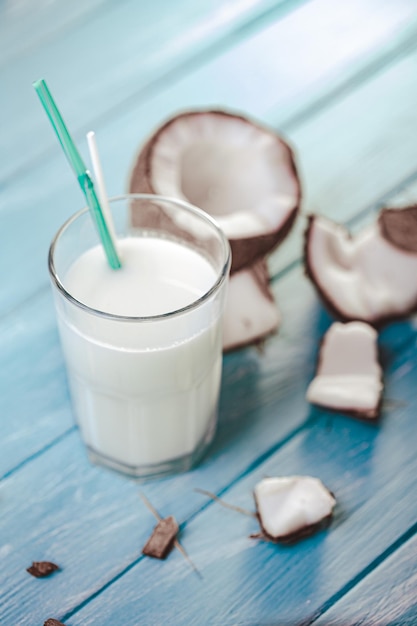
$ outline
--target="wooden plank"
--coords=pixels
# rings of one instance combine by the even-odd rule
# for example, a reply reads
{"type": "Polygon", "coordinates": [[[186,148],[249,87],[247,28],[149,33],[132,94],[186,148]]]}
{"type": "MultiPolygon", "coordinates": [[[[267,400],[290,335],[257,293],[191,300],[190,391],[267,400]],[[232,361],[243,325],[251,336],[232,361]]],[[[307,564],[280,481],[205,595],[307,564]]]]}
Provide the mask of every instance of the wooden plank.
{"type": "Polygon", "coordinates": [[[52,2],[45,0],[36,3],[20,1],[2,2],[0,6],[0,66],[11,63],[16,56],[29,55],[31,51],[39,47],[45,40],[50,41],[61,37],[63,33],[86,21],[91,20],[98,11],[102,12],[108,10],[110,3],[106,0],[91,0],[87,3],[78,0],[74,0],[70,3],[60,0],[52,2]]]}
{"type": "MultiPolygon", "coordinates": [[[[417,127],[417,114],[412,94],[417,93],[417,52],[413,52],[353,91],[347,98],[330,105],[310,122],[302,124],[299,130],[293,129],[291,138],[297,150],[305,191],[304,212],[318,211],[344,221],[383,194],[386,190],[399,184],[407,173],[417,169],[417,162],[412,129],[417,127]],[[357,133],[350,132],[344,121],[353,113],[357,122],[357,133]]],[[[61,223],[82,204],[81,195],[62,156],[58,152],[56,160],[48,165],[27,172],[17,184],[0,191],[0,227],[4,241],[0,249],[0,263],[9,267],[9,282],[0,285],[0,315],[34,293],[47,279],[45,260],[46,251],[53,235],[61,223]],[[19,232],[24,256],[12,237],[6,236],[7,232],[19,232]],[[27,189],[31,190],[31,203],[28,202],[27,189]]],[[[168,98],[174,108],[182,102],[185,82],[191,91],[196,79],[179,82],[176,87],[136,110],[108,124],[99,138],[103,161],[106,165],[109,193],[120,193],[136,147],[149,128],[161,119],[168,98]]],[[[291,263],[301,253],[300,234],[304,224],[301,219],[295,233],[271,261],[272,272],[276,272],[291,263]]],[[[203,81],[205,76],[202,72],[198,80],[203,81]]]]}
{"type": "Polygon", "coordinates": [[[0,428],[1,447],[0,462],[0,479],[31,456],[36,454],[74,427],[68,394],[62,354],[58,341],[52,298],[49,289],[23,307],[17,313],[2,321],[0,332],[0,366],[2,374],[2,390],[0,396],[0,413],[2,417],[0,428]]]}
{"type": "Polygon", "coordinates": [[[417,552],[417,536],[415,535],[400,547],[344,597],[323,614],[321,618],[314,622],[318,626],[337,626],[342,623],[347,626],[362,623],[368,626],[378,626],[382,624],[393,626],[414,626],[417,622],[417,603],[415,590],[417,585],[416,556],[417,552]]]}
{"type": "Polygon", "coordinates": [[[18,61],[0,72],[4,91],[3,118],[11,120],[0,135],[0,168],[3,182],[14,174],[19,177],[25,168],[34,167],[57,155],[55,140],[33,93],[31,82],[41,75],[46,77],[75,136],[81,141],[91,127],[100,132],[113,117],[122,117],[127,110],[136,111],[131,125],[127,127],[137,143],[121,146],[127,155],[154,125],[180,108],[212,105],[242,108],[251,114],[263,117],[273,110],[275,119],[285,119],[365,67],[381,54],[393,53],[404,40],[415,39],[416,19],[414,0],[402,0],[394,4],[389,0],[354,0],[342,8],[330,0],[315,0],[282,17],[285,12],[300,3],[272,0],[259,1],[254,5],[246,0],[229,0],[227,7],[219,0],[210,12],[207,4],[183,0],[175,12],[164,10],[164,0],[148,3],[135,3],[131,0],[98,18],[48,46],[44,46],[29,58],[18,61]],[[151,98],[150,109],[154,108],[153,95],[161,93],[156,115],[145,115],[140,105],[151,98]],[[88,59],[88,71],[81,71],[72,57],[77,49],[79,59],[88,59]],[[123,45],[113,45],[117,33],[123,32],[123,45]],[[275,7],[276,21],[271,23],[271,11],[275,7]],[[180,77],[187,74],[191,77],[178,83],[180,77]],[[138,29],[138,23],[148,27],[138,29]]]}
{"type": "MultiPolygon", "coordinates": [[[[131,101],[140,100],[143,90],[164,81],[175,81],[177,68],[186,62],[195,65],[200,55],[213,54],[216,47],[228,46],[246,34],[246,29],[254,31],[271,18],[271,14],[279,18],[281,14],[298,6],[302,0],[220,0],[196,3],[192,0],[181,0],[175,4],[175,11],[169,8],[166,1],[142,2],[125,0],[121,3],[106,3],[105,10],[94,13],[90,19],[78,20],[74,28],[69,28],[54,38],[45,40],[28,53],[0,67],[0,78],[3,93],[2,116],[9,121],[2,129],[0,140],[0,159],[1,181],[5,180],[14,172],[20,174],[25,164],[31,167],[41,159],[45,161],[45,150],[49,149],[49,157],[54,158],[56,142],[33,91],[32,82],[42,76],[47,80],[72,131],[76,136],[98,126],[97,121],[108,119],[122,103],[125,108],[131,101]]],[[[412,15],[406,7],[398,12],[400,25],[412,15]]]]}

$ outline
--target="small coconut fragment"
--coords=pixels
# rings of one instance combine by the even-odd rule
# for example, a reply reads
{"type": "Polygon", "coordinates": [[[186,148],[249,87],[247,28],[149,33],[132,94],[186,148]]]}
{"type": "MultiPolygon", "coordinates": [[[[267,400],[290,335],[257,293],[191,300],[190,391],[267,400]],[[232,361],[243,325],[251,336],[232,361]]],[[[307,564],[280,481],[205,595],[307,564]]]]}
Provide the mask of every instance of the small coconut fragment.
{"type": "Polygon", "coordinates": [[[374,419],[378,417],[380,410],[383,387],[382,378],[382,369],[378,363],[377,334],[374,328],[364,322],[352,322],[344,324],[336,321],[325,334],[321,347],[316,376],[310,384],[307,391],[307,401],[332,410],[345,412],[366,419],[374,419]]]}
{"type": "MultiPolygon", "coordinates": [[[[242,116],[219,110],[193,111],[175,116],[154,132],[137,156],[129,179],[129,191],[156,194],[178,198],[189,202],[204,210],[215,218],[229,239],[232,250],[232,272],[250,266],[258,259],[262,258],[281,242],[290,230],[298,212],[301,195],[301,189],[292,150],[286,142],[271,129],[262,126],[242,116]]],[[[140,225],[140,213],[133,210],[132,220],[134,225],[140,225]]]]}
{"type": "Polygon", "coordinates": [[[177,522],[173,516],[171,516],[159,520],[146,544],[145,545],[142,550],[142,554],[159,559],[165,559],[174,546],[179,529],[177,522]]]}
{"type": "Polygon", "coordinates": [[[318,216],[310,216],[305,236],[305,263],[306,271],[329,310],[342,321],[360,320],[378,327],[387,322],[405,317],[417,310],[417,254],[397,247],[382,234],[381,227],[385,220],[380,220],[365,228],[354,237],[342,226],[326,218],[318,216]]]}
{"type": "Polygon", "coordinates": [[[263,479],[255,486],[254,495],[258,517],[262,530],[262,536],[270,541],[282,543],[292,543],[310,535],[327,526],[330,522],[336,501],[334,496],[323,484],[318,478],[307,476],[289,476],[287,477],[271,477],[263,479]]]}
{"type": "Polygon", "coordinates": [[[262,340],[278,330],[281,318],[272,293],[269,287],[269,279],[267,267],[265,261],[259,261],[254,267],[241,270],[231,275],[223,321],[223,349],[227,351],[245,346],[262,340]]]}
{"type": "Polygon", "coordinates": [[[26,569],[28,573],[35,577],[40,578],[48,577],[56,571],[60,569],[59,566],[54,563],[47,561],[42,561],[40,562],[33,562],[31,566],[26,569]]]}

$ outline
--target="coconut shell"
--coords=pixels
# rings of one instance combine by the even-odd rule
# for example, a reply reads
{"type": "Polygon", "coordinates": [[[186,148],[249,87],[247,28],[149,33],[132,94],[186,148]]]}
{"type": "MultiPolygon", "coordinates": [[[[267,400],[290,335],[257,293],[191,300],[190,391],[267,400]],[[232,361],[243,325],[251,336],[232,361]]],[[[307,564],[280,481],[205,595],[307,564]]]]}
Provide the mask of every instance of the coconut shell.
{"type": "Polygon", "coordinates": [[[401,208],[384,208],[380,213],[378,219],[381,233],[388,242],[404,251],[417,254],[417,203],[409,206],[401,208]]]}
{"type": "MultiPolygon", "coordinates": [[[[320,217],[316,215],[309,215],[308,222],[304,234],[304,269],[306,276],[310,279],[322,301],[324,306],[333,317],[342,322],[361,321],[368,323],[378,330],[390,323],[395,321],[404,319],[417,312],[417,298],[408,306],[401,311],[386,314],[382,313],[371,316],[364,317],[360,315],[352,315],[342,309],[334,295],[323,289],[321,284],[316,275],[311,262],[311,253],[310,249],[311,235],[314,225],[315,220],[320,217]]],[[[344,226],[334,223],[334,228],[344,230],[348,238],[352,238],[351,234],[344,226]]],[[[398,245],[394,246],[399,250],[406,251],[398,245]]],[[[387,240],[387,237],[383,237],[387,240]]]]}
{"type": "Polygon", "coordinates": [[[173,516],[170,516],[166,518],[159,520],[152,533],[142,550],[142,554],[159,559],[165,559],[172,549],[176,540],[179,529],[177,522],[173,516]]]}
{"type": "Polygon", "coordinates": [[[295,532],[284,536],[274,537],[268,534],[262,525],[262,521],[258,513],[257,517],[262,530],[258,533],[250,535],[250,538],[259,539],[273,543],[287,545],[291,545],[311,536],[322,530],[327,529],[333,519],[333,512],[315,524],[307,525],[295,532]]]}
{"type": "MultiPolygon", "coordinates": [[[[243,268],[250,266],[270,252],[283,241],[291,229],[297,216],[301,200],[301,186],[297,170],[293,151],[286,141],[271,129],[266,128],[257,123],[253,122],[246,117],[221,110],[207,110],[185,112],[171,118],[156,130],[140,150],[134,162],[129,179],[129,193],[142,193],[159,194],[160,192],[152,179],[152,160],[155,147],[162,134],[178,121],[190,116],[218,116],[223,119],[239,120],[245,124],[249,124],[272,137],[279,143],[285,155],[285,165],[294,177],[296,192],[294,197],[293,206],[289,209],[285,218],[277,228],[271,227],[265,233],[238,237],[228,236],[232,251],[232,272],[238,271],[243,268]]],[[[133,211],[132,216],[133,225],[140,225],[140,216],[133,211]]],[[[241,177],[247,177],[250,173],[243,171],[241,177]]]]}

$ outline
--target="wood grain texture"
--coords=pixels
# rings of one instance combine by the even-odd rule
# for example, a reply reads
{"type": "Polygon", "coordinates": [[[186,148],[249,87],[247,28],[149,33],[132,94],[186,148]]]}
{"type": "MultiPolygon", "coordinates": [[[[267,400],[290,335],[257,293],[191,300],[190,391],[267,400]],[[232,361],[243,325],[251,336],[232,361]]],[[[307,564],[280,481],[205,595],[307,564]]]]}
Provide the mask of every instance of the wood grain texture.
{"type": "Polygon", "coordinates": [[[46,42],[50,42],[60,38],[66,31],[73,30],[79,25],[90,20],[100,12],[105,12],[110,2],[106,0],[91,0],[87,3],[77,0],[69,3],[64,0],[56,0],[52,3],[48,0],[39,0],[36,4],[28,0],[15,0],[11,2],[5,1],[0,4],[0,66],[8,64],[15,61],[16,57],[28,56],[46,42]]]}
{"type": "MultiPolygon", "coordinates": [[[[269,10],[272,0],[266,0],[257,7],[239,7],[245,0],[235,0],[235,11],[218,8],[218,17],[207,18],[207,14],[194,16],[189,0],[182,0],[182,27],[176,35],[172,18],[155,22],[162,0],[147,5],[146,13],[136,15],[125,2],[119,12],[102,15],[105,25],[94,19],[84,25],[74,42],[71,31],[57,45],[52,41],[50,49],[42,47],[30,62],[25,58],[10,65],[0,75],[4,87],[2,111],[5,119],[10,119],[0,137],[0,179],[4,184],[14,171],[19,177],[27,166],[34,167],[57,155],[55,140],[31,87],[31,82],[42,74],[48,80],[73,133],[80,141],[92,125],[99,132],[114,115],[118,119],[125,110],[137,110],[143,103],[161,93],[163,101],[157,116],[148,116],[140,111],[135,117],[144,123],[143,130],[136,123],[128,128],[138,128],[137,143],[155,125],[180,107],[216,105],[239,107],[254,115],[261,115],[273,108],[275,119],[284,119],[300,111],[313,100],[341,84],[380,55],[393,50],[416,29],[413,0],[401,0],[393,11],[390,0],[370,0],[351,3],[345,13],[329,0],[315,0],[282,17],[286,5],[276,1],[277,11],[276,21],[262,20],[246,32],[238,31],[234,40],[225,37],[244,15],[249,23],[254,11],[269,10]],[[200,59],[197,47],[207,45],[223,33],[229,49],[200,59]],[[90,59],[88,72],[80,72],[72,57],[77,43],[85,47],[85,57],[90,59]],[[194,65],[184,67],[182,74],[191,74],[191,82],[180,82],[181,72],[173,72],[172,66],[190,57],[195,59],[194,65]],[[121,23],[133,32],[123,32],[124,45],[114,50],[114,33],[121,32],[121,23]],[[170,86],[183,97],[181,101],[167,93],[170,86]],[[136,22],[147,24],[148,28],[137,33],[136,22]],[[319,29],[312,29],[311,24],[319,25],[319,29]],[[199,17],[201,30],[196,29],[199,17]],[[100,66],[95,72],[93,62],[100,66]],[[162,73],[163,82],[157,80],[162,73]]],[[[130,145],[124,149],[129,154],[130,145]]]]}
{"type": "Polygon", "coordinates": [[[70,429],[74,428],[68,393],[62,353],[59,345],[55,320],[52,297],[48,289],[4,320],[0,327],[0,368],[2,373],[1,380],[0,409],[0,437],[1,441],[0,468],[0,478],[6,475],[21,463],[47,446],[70,429]]]}
{"type": "Polygon", "coordinates": [[[313,623],[318,626],[353,626],[359,624],[363,624],[367,626],[414,626],[417,622],[417,601],[415,592],[417,584],[417,535],[407,540],[361,582],[359,583],[318,620],[313,623]]]}

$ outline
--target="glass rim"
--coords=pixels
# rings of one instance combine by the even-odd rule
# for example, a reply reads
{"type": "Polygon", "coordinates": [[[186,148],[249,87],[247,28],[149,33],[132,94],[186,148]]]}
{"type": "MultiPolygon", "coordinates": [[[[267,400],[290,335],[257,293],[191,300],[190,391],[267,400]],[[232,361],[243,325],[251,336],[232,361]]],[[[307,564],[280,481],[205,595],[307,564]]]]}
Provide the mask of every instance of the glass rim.
{"type": "Polygon", "coordinates": [[[225,259],[221,269],[217,274],[217,279],[208,291],[188,305],[165,313],[148,316],[128,316],[115,314],[96,309],[78,300],[68,292],[61,281],[55,268],[54,257],[55,250],[61,236],[76,220],[89,211],[88,205],[82,208],[68,218],[57,231],[50,244],[48,256],[48,269],[53,284],[64,298],[79,308],[98,317],[123,322],[142,322],[161,321],[187,313],[199,307],[218,291],[229,275],[231,263],[231,249],[228,239],[215,220],[209,214],[189,203],[180,199],[162,195],[141,193],[128,193],[110,197],[108,202],[116,202],[130,199],[145,200],[154,200],[174,204],[185,209],[210,225],[218,235],[221,242],[225,259]]]}

